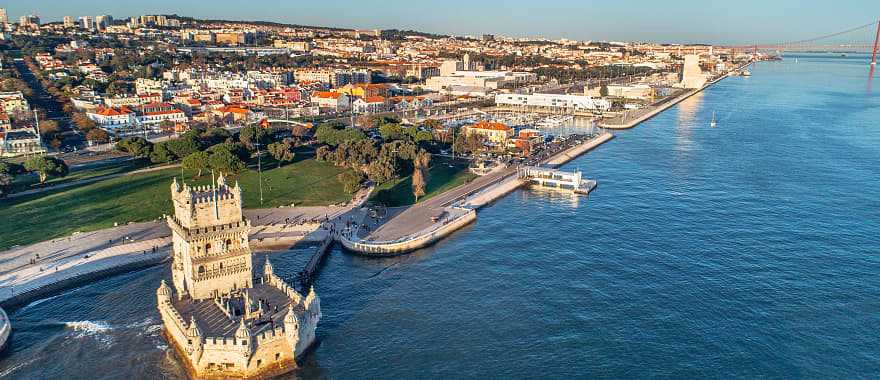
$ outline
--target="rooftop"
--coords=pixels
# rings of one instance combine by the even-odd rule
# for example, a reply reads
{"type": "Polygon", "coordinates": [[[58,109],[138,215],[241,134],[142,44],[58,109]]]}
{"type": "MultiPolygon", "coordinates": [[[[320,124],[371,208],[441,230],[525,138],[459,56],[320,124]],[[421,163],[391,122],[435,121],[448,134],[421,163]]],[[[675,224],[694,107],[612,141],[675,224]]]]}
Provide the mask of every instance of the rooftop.
{"type": "MultiPolygon", "coordinates": [[[[240,323],[244,312],[243,305],[243,299],[244,291],[237,291],[233,297],[224,300],[228,300],[232,310],[233,316],[229,316],[220,308],[214,300],[203,300],[195,301],[189,298],[185,298],[181,300],[173,299],[173,306],[187,323],[194,317],[202,334],[207,337],[233,337],[240,323]]],[[[245,289],[253,305],[259,305],[264,311],[263,315],[246,321],[247,326],[254,335],[267,330],[271,330],[273,325],[283,325],[291,300],[285,293],[274,287],[264,284],[255,283],[253,288],[245,289]]]]}

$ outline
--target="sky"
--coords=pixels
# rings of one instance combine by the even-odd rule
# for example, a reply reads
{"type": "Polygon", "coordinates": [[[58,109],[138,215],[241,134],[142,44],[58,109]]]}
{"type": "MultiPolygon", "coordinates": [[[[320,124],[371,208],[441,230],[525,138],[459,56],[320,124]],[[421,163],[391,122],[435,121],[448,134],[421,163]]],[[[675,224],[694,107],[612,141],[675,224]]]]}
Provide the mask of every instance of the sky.
{"type": "Polygon", "coordinates": [[[272,21],[305,25],[374,29],[410,29],[443,34],[463,35],[498,34],[517,37],[567,38],[585,40],[734,44],[767,43],[805,39],[865,24],[880,18],[880,0],[750,0],[728,1],[704,0],[603,0],[529,0],[486,1],[474,0],[297,0],[280,1],[260,0],[221,0],[199,1],[173,0],[0,0],[0,7],[6,7],[11,21],[17,20],[19,16],[36,12],[44,22],[59,21],[65,14],[71,16],[108,14],[117,18],[143,14],[176,14],[201,18],[272,21]]]}

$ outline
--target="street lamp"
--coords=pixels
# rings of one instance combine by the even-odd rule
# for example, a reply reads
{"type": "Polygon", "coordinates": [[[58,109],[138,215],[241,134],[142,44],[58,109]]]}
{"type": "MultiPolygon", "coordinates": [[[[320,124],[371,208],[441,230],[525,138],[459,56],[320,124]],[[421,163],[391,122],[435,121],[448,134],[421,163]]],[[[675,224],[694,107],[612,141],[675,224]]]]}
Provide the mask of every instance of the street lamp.
{"type": "Polygon", "coordinates": [[[258,179],[259,183],[260,199],[260,204],[262,207],[263,203],[263,190],[262,186],[261,165],[261,158],[260,145],[261,145],[259,141],[258,140],[255,144],[255,145],[257,149],[258,161],[258,179]]]}

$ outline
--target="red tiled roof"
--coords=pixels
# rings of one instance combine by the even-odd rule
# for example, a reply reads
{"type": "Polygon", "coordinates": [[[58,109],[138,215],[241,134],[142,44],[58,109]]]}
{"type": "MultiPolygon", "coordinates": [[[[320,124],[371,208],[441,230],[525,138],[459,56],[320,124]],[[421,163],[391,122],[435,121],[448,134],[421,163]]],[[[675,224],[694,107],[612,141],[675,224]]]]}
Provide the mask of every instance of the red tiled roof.
{"type": "Polygon", "coordinates": [[[341,93],[325,91],[317,91],[312,94],[313,97],[328,99],[337,99],[343,94],[341,93]]]}
{"type": "Polygon", "coordinates": [[[124,107],[120,107],[118,110],[111,107],[109,108],[105,108],[99,109],[96,114],[107,117],[118,116],[126,115],[132,112],[130,110],[124,107]]]}
{"type": "Polygon", "coordinates": [[[478,129],[506,131],[511,130],[511,128],[501,123],[495,122],[482,121],[477,123],[470,126],[470,128],[478,129]]]}
{"type": "Polygon", "coordinates": [[[247,109],[239,107],[231,106],[228,106],[221,108],[218,110],[219,112],[228,113],[246,114],[249,112],[247,109]]]}

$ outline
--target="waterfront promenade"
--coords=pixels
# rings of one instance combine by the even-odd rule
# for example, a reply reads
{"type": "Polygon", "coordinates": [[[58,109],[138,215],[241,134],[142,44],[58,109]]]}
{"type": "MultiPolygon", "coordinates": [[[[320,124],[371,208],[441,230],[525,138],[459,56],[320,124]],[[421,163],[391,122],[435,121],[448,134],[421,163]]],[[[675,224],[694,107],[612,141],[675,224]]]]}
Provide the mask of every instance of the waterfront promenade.
{"type": "MultiPolygon", "coordinates": [[[[495,169],[487,175],[451,190],[427,201],[409,207],[388,216],[381,222],[362,218],[353,226],[340,232],[338,239],[343,246],[352,251],[369,254],[398,254],[421,248],[434,243],[470,223],[476,220],[476,210],[500,198],[519,187],[524,183],[517,175],[517,166],[503,166],[495,169]],[[361,226],[369,226],[372,232],[364,232],[361,226]]],[[[530,162],[529,165],[542,165],[555,168],[589,151],[613,138],[611,133],[605,132],[591,139],[561,146],[554,152],[547,153],[530,162]]]]}

